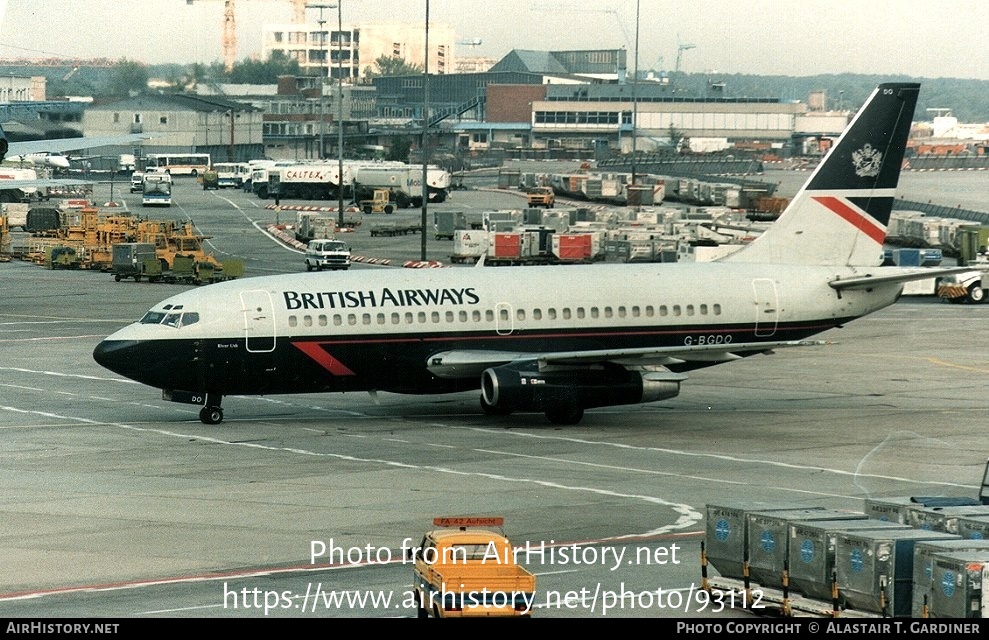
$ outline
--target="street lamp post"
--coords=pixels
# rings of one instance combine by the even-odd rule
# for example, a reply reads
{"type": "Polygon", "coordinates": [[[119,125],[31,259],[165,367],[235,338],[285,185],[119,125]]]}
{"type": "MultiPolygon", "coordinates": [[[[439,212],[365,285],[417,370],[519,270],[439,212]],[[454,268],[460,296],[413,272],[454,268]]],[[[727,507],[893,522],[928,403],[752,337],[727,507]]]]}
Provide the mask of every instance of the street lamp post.
{"type": "MultiPolygon", "coordinates": [[[[343,78],[342,49],[343,45],[342,16],[342,2],[337,2],[338,22],[338,70],[337,87],[338,115],[337,119],[338,139],[338,225],[343,227],[344,219],[344,169],[343,156],[344,152],[343,135],[343,99],[342,84],[343,78]]],[[[354,58],[352,52],[350,58],[354,58]]]]}
{"type": "MultiPolygon", "coordinates": [[[[326,44],[326,33],[323,28],[325,21],[323,17],[323,9],[336,9],[338,17],[337,48],[338,53],[337,62],[338,75],[337,80],[337,114],[336,121],[338,133],[338,225],[342,226],[344,222],[344,170],[343,155],[344,151],[343,136],[343,117],[344,113],[342,85],[343,81],[343,41],[342,18],[342,2],[330,4],[307,4],[307,8],[319,9],[319,22],[322,41],[321,46],[325,54],[328,50],[326,44]]],[[[320,75],[320,144],[319,157],[323,159],[325,151],[325,99],[322,69],[320,75]]],[[[326,76],[330,75],[329,59],[326,59],[326,76]]]]}
{"type": "Polygon", "coordinates": [[[429,0],[425,1],[424,63],[423,90],[423,122],[421,139],[422,173],[422,191],[421,224],[420,236],[421,240],[421,260],[426,261],[427,245],[426,239],[427,231],[428,175],[428,160],[427,151],[428,147],[429,109],[429,40],[428,36],[429,30],[429,0]]]}
{"type": "MultiPolygon", "coordinates": [[[[323,159],[325,151],[325,141],[324,137],[325,119],[324,74],[321,66],[319,76],[319,90],[320,94],[319,99],[319,145],[318,158],[323,159]]],[[[337,4],[306,4],[307,8],[319,9],[319,16],[317,22],[319,26],[320,42],[320,47],[324,54],[324,62],[326,63],[327,75],[329,75],[329,62],[327,54],[326,39],[326,33],[324,29],[325,21],[323,15],[323,10],[328,9],[337,8],[337,4]]]]}

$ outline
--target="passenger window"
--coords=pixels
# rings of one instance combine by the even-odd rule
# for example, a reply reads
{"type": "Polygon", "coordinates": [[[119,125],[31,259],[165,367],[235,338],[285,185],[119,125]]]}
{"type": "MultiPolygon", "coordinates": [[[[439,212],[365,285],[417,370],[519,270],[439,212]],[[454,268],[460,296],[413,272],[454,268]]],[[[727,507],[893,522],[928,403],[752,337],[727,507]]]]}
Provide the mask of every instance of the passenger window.
{"type": "Polygon", "coordinates": [[[306,327],[311,327],[312,325],[312,317],[309,315],[307,315],[303,317],[303,325],[306,327]]]}
{"type": "Polygon", "coordinates": [[[298,320],[296,316],[295,315],[291,315],[288,319],[288,323],[290,327],[295,328],[298,324],[298,320]]]}

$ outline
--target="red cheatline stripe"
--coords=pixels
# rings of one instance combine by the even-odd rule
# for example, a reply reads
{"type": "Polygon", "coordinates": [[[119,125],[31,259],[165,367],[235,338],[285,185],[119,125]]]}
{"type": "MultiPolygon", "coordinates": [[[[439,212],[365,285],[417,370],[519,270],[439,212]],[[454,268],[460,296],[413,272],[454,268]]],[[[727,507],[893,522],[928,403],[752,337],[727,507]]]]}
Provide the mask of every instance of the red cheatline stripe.
{"type": "Polygon", "coordinates": [[[356,374],[342,363],[327,353],[318,342],[293,342],[292,344],[331,373],[340,376],[351,376],[356,374]]]}
{"type": "Polygon", "coordinates": [[[864,233],[878,244],[882,244],[885,238],[885,230],[875,224],[869,216],[865,215],[851,206],[845,201],[837,197],[831,196],[815,196],[811,198],[820,203],[832,211],[864,233]]]}

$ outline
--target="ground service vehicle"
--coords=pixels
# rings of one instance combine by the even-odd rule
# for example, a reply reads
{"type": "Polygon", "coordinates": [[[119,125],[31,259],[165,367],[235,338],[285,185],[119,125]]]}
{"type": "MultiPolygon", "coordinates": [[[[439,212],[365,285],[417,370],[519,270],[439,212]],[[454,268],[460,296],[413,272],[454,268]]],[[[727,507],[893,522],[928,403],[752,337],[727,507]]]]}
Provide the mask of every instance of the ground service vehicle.
{"type": "Polygon", "coordinates": [[[143,184],[144,172],[140,171],[135,171],[131,174],[130,181],[130,193],[142,192],[143,188],[143,184]]]}
{"type": "Polygon", "coordinates": [[[374,189],[372,198],[368,200],[363,200],[359,203],[361,211],[366,214],[379,213],[391,214],[395,211],[396,205],[391,200],[391,192],[387,189],[374,189]]]}
{"type": "MultiPolygon", "coordinates": [[[[341,181],[338,163],[311,163],[309,164],[294,164],[286,166],[277,166],[268,168],[268,183],[267,192],[263,195],[259,190],[258,194],[262,199],[267,196],[284,199],[326,200],[324,199],[337,199],[341,181]]],[[[349,179],[345,167],[343,182],[344,188],[349,179]]]]}
{"type": "Polygon", "coordinates": [[[334,270],[347,270],[350,265],[350,250],[347,244],[339,240],[321,238],[312,240],[308,243],[305,255],[306,271],[329,269],[334,270]]]}
{"type": "Polygon", "coordinates": [[[212,168],[217,174],[218,188],[240,188],[242,184],[245,180],[250,180],[251,174],[251,168],[247,162],[217,162],[213,164],[212,168]]]}
{"type": "Polygon", "coordinates": [[[977,304],[985,302],[989,293],[989,263],[981,268],[977,268],[964,273],[947,276],[940,280],[937,290],[937,294],[939,298],[955,303],[966,302],[977,304]]]}
{"type": "Polygon", "coordinates": [[[172,184],[172,179],[170,175],[166,173],[155,172],[153,173],[145,173],[142,179],[142,206],[170,206],[172,202],[171,192],[172,184]]]}
{"type": "Polygon", "coordinates": [[[211,158],[209,153],[154,153],[145,155],[145,172],[157,171],[175,175],[189,175],[196,177],[204,173],[211,165],[211,158]]]}
{"type": "Polygon", "coordinates": [[[203,190],[216,190],[220,188],[219,175],[217,171],[213,169],[209,169],[202,174],[201,181],[203,190]]]}
{"type": "Polygon", "coordinates": [[[512,545],[504,535],[486,527],[502,527],[503,517],[434,518],[433,525],[440,528],[427,532],[417,548],[410,549],[409,560],[414,562],[413,589],[416,597],[418,617],[531,617],[535,593],[535,575],[517,562],[512,545]]]}
{"type": "Polygon", "coordinates": [[[528,207],[540,207],[553,208],[555,203],[555,194],[551,187],[532,187],[528,193],[528,207]]]}

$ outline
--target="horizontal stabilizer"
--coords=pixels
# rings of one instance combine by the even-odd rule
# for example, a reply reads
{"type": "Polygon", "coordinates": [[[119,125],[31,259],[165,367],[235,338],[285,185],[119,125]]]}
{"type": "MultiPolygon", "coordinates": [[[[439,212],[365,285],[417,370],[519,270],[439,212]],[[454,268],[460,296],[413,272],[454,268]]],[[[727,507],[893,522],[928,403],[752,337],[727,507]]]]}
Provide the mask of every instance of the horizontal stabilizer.
{"type": "Polygon", "coordinates": [[[868,289],[880,284],[897,283],[902,283],[933,278],[937,278],[972,271],[971,267],[939,268],[905,269],[892,267],[890,268],[879,268],[875,274],[851,278],[840,279],[829,282],[829,286],[837,290],[854,289],[868,289]]]}

